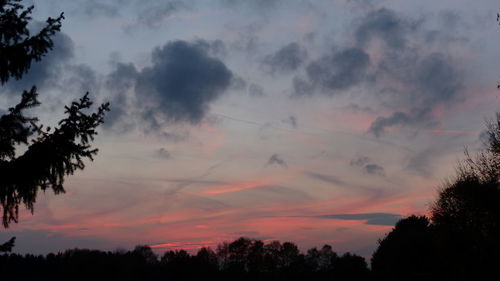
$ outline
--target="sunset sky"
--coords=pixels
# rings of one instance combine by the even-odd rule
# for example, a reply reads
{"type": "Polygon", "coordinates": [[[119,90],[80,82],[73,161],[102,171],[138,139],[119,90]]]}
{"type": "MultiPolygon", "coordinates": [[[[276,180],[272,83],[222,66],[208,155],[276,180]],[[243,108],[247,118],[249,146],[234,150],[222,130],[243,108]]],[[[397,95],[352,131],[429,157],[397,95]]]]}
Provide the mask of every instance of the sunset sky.
{"type": "Polygon", "coordinates": [[[0,242],[17,235],[16,252],[43,254],[77,247],[110,250],[147,244],[159,251],[183,248],[193,250],[243,236],[265,240],[294,241],[302,250],[330,243],[337,252],[351,251],[369,257],[377,243],[399,218],[413,214],[426,214],[442,183],[451,176],[466,146],[472,152],[480,147],[485,120],[493,117],[500,103],[497,87],[500,78],[500,27],[496,21],[500,5],[497,0],[422,0],[418,1],[360,0],[185,0],[155,1],[135,0],[24,1],[35,4],[33,31],[48,17],[64,12],[63,31],[54,38],[55,48],[20,81],[12,81],[0,88],[2,110],[18,102],[21,91],[37,84],[42,105],[34,111],[45,124],[53,124],[63,116],[63,106],[87,92],[99,103],[109,101],[112,108],[94,143],[100,149],[97,158],[65,181],[66,194],[40,193],[33,214],[22,209],[19,222],[0,232],[0,242]]]}

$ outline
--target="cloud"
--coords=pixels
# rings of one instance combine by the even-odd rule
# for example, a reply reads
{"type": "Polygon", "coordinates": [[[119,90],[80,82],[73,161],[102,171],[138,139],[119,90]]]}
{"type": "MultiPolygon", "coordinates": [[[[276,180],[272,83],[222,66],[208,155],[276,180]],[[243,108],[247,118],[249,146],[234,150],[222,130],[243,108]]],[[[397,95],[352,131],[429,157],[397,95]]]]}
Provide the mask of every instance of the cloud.
{"type": "Polygon", "coordinates": [[[195,44],[199,45],[202,48],[206,50],[208,54],[212,56],[222,58],[220,57],[225,57],[227,54],[227,48],[225,44],[222,40],[217,39],[212,41],[203,40],[201,39],[197,39],[199,40],[195,40],[195,44]]]}
{"type": "Polygon", "coordinates": [[[210,104],[218,99],[232,84],[233,74],[220,59],[210,55],[214,45],[204,41],[200,40],[194,42],[180,41],[173,41],[154,49],[151,56],[152,65],[139,70],[132,64],[126,64],[118,63],[112,73],[107,76],[107,82],[108,88],[113,88],[115,94],[113,98],[122,109],[110,119],[115,121],[127,111],[127,106],[135,100],[135,105],[132,109],[138,118],[145,131],[156,131],[169,124],[187,123],[194,124],[200,123],[209,110],[210,104]],[[128,95],[127,90],[132,90],[133,96],[128,95]]]}
{"type": "Polygon", "coordinates": [[[377,164],[371,163],[369,163],[364,166],[363,165],[363,169],[366,173],[374,175],[379,175],[383,176],[385,173],[385,171],[383,167],[377,164]]]}
{"type": "Polygon", "coordinates": [[[135,90],[138,97],[145,100],[148,104],[143,113],[143,117],[152,123],[157,123],[161,119],[173,122],[181,122],[185,121],[195,124],[200,122],[205,115],[209,108],[209,104],[217,99],[229,87],[233,75],[223,62],[218,59],[208,56],[206,47],[184,41],[174,41],[154,50],[152,54],[153,65],[142,70],[138,75],[135,90]]]}
{"type": "Polygon", "coordinates": [[[232,80],[231,87],[232,90],[240,91],[246,89],[248,84],[246,80],[239,76],[235,75],[232,80]]]}
{"type": "Polygon", "coordinates": [[[291,115],[286,119],[282,120],[283,123],[286,123],[291,125],[293,129],[297,129],[298,125],[298,122],[296,117],[292,115],[291,115]]]}
{"type": "Polygon", "coordinates": [[[263,87],[257,84],[253,83],[251,83],[248,87],[248,93],[252,96],[257,97],[261,97],[266,95],[264,90],[263,87]]]}
{"type": "Polygon", "coordinates": [[[348,89],[363,82],[366,77],[367,71],[370,64],[370,57],[364,50],[357,48],[347,48],[337,52],[334,51],[330,54],[323,56],[309,64],[306,68],[306,79],[297,77],[294,81],[294,95],[310,95],[317,90],[329,96],[333,95],[339,91],[348,89]]]}
{"type": "Polygon", "coordinates": [[[399,83],[404,83],[404,89],[384,89],[402,96],[401,102],[394,105],[398,107],[404,106],[408,108],[407,112],[397,111],[388,117],[378,117],[370,126],[369,131],[378,137],[385,131],[385,128],[398,125],[402,126],[415,125],[431,126],[436,124],[432,116],[432,109],[439,105],[456,102],[459,94],[463,87],[461,82],[463,78],[462,74],[457,71],[452,59],[440,53],[425,54],[421,60],[413,57],[401,59],[386,58],[381,64],[381,76],[385,76],[392,80],[399,80],[399,83]]]}
{"type": "MultiPolygon", "coordinates": [[[[34,86],[36,86],[42,102],[52,98],[53,104],[58,106],[58,103],[66,104],[75,98],[83,96],[87,91],[92,95],[98,95],[100,88],[100,77],[93,68],[86,64],[79,64],[74,61],[75,46],[74,42],[70,36],[63,32],[58,32],[52,38],[53,44],[53,48],[46,53],[39,61],[33,61],[27,73],[19,80],[11,80],[3,86],[5,93],[13,95],[19,95],[22,91],[31,89],[34,86]]],[[[35,33],[40,28],[45,25],[41,23],[35,23],[31,31],[35,33]]]]}
{"type": "Polygon", "coordinates": [[[389,47],[395,49],[404,49],[407,45],[407,35],[416,24],[399,18],[395,12],[385,8],[380,9],[369,13],[361,24],[357,29],[355,33],[355,37],[359,45],[363,46],[370,42],[371,40],[379,38],[386,42],[389,47]]]}
{"type": "Polygon", "coordinates": [[[365,156],[361,156],[355,159],[351,160],[350,165],[352,166],[356,166],[361,167],[370,162],[372,161],[367,157],[365,156]]]}
{"type": "Polygon", "coordinates": [[[223,5],[230,7],[241,7],[246,8],[248,7],[256,9],[263,10],[261,9],[267,10],[270,8],[275,8],[276,6],[281,4],[282,0],[256,0],[252,1],[240,0],[220,0],[223,5]]]}
{"type": "Polygon", "coordinates": [[[392,116],[386,117],[378,117],[370,126],[369,131],[375,135],[377,137],[379,137],[384,131],[386,127],[390,127],[396,125],[403,125],[411,123],[414,120],[404,112],[396,112],[391,115],[392,116]]]}
{"type": "MultiPolygon", "coordinates": [[[[374,112],[385,112],[374,119],[368,131],[379,138],[390,127],[397,126],[432,127],[438,123],[433,114],[435,107],[461,102],[464,76],[459,65],[459,57],[452,52],[450,43],[446,40],[434,40],[429,44],[429,33],[424,24],[427,19],[413,19],[401,16],[389,9],[379,9],[370,12],[353,26],[351,43],[344,48],[333,48],[306,66],[304,75],[295,76],[292,85],[294,94],[300,96],[309,96],[316,93],[332,96],[343,93],[354,87],[361,86],[366,87],[369,100],[375,100],[374,112]]],[[[445,36],[445,32],[433,32],[434,37],[445,36]]],[[[459,20],[455,14],[454,22],[459,20]]],[[[450,25],[446,22],[442,28],[450,25]]]]}
{"type": "Polygon", "coordinates": [[[361,156],[352,160],[351,159],[350,165],[353,166],[361,168],[365,173],[372,175],[376,175],[383,176],[385,175],[385,171],[383,167],[375,163],[368,157],[364,156],[361,156]]]}
{"type": "Polygon", "coordinates": [[[293,42],[285,46],[278,50],[274,53],[266,56],[262,63],[262,67],[267,71],[273,74],[286,74],[294,71],[298,69],[305,61],[307,57],[307,53],[305,49],[301,48],[297,43],[293,42]]]}
{"type": "Polygon", "coordinates": [[[310,171],[303,173],[307,176],[313,179],[321,181],[334,186],[357,192],[360,192],[364,194],[369,194],[375,201],[381,198],[386,194],[382,188],[374,186],[367,186],[351,182],[346,182],[338,177],[333,175],[327,175],[310,171]]]}
{"type": "Polygon", "coordinates": [[[362,213],[360,214],[341,214],[321,215],[316,217],[321,218],[329,219],[348,220],[361,220],[366,221],[365,224],[369,225],[373,225],[392,226],[403,217],[399,214],[387,213],[362,213]]]}
{"type": "Polygon", "coordinates": [[[112,17],[123,16],[127,10],[132,10],[134,14],[134,18],[129,22],[124,25],[125,30],[129,31],[134,28],[141,27],[154,28],[158,28],[167,20],[177,13],[183,11],[189,10],[193,8],[193,1],[189,0],[175,0],[153,1],[127,0],[98,1],[96,0],[84,0],[82,1],[75,1],[73,9],[69,12],[77,14],[81,14],[87,17],[112,17]]]}
{"type": "Polygon", "coordinates": [[[143,25],[152,28],[156,28],[160,27],[163,22],[175,13],[179,11],[190,9],[189,1],[173,0],[168,1],[164,1],[158,2],[153,5],[144,5],[144,1],[140,4],[142,8],[138,15],[136,24],[143,25]]]}
{"type": "Polygon", "coordinates": [[[88,92],[95,94],[99,93],[100,85],[99,78],[95,71],[89,66],[85,64],[73,64],[65,66],[65,72],[69,75],[61,80],[61,90],[69,92],[78,93],[78,95],[83,95],[83,93],[88,92]]]}
{"type": "Polygon", "coordinates": [[[130,96],[128,91],[134,87],[138,74],[135,65],[131,63],[126,64],[124,63],[116,63],[114,66],[114,70],[105,77],[105,86],[111,94],[108,98],[110,99],[111,109],[105,116],[105,122],[102,124],[106,127],[112,127],[119,123],[123,126],[123,130],[132,125],[124,123],[130,118],[126,118],[129,113],[130,96]]]}
{"type": "Polygon", "coordinates": [[[273,154],[269,159],[267,163],[267,165],[273,165],[275,164],[283,167],[286,168],[288,167],[287,163],[281,158],[276,154],[273,154]]]}
{"type": "Polygon", "coordinates": [[[170,159],[172,157],[170,152],[164,148],[161,148],[157,150],[156,151],[155,155],[160,158],[166,159],[170,159]]]}
{"type": "Polygon", "coordinates": [[[108,3],[104,3],[98,0],[87,0],[83,1],[80,1],[75,9],[75,12],[83,12],[87,16],[102,16],[111,17],[116,16],[120,13],[120,8],[130,1],[126,0],[122,0],[110,1],[108,3]]]}
{"type": "Polygon", "coordinates": [[[336,185],[345,186],[347,185],[344,181],[340,179],[335,176],[331,175],[326,175],[313,172],[307,172],[306,175],[314,179],[316,179],[327,183],[336,185]]]}
{"type": "Polygon", "coordinates": [[[261,22],[255,22],[244,26],[240,26],[226,25],[228,32],[235,33],[237,37],[235,41],[229,45],[234,50],[245,52],[250,58],[257,53],[261,44],[257,35],[259,31],[263,30],[265,25],[261,22]]]}
{"type": "Polygon", "coordinates": [[[361,25],[357,28],[355,33],[358,44],[367,48],[371,41],[380,40],[385,45],[375,71],[375,86],[379,93],[392,100],[388,102],[389,109],[398,108],[389,117],[378,117],[370,126],[369,131],[378,137],[383,133],[387,127],[420,125],[421,126],[432,126],[436,124],[432,115],[433,108],[439,105],[457,101],[458,96],[463,87],[462,83],[463,77],[453,57],[442,53],[433,51],[427,52],[420,44],[426,45],[426,36],[421,36],[427,32],[420,32],[420,23],[414,20],[401,18],[393,11],[386,9],[380,9],[369,14],[361,25]],[[404,112],[401,108],[405,108],[404,112]]]}

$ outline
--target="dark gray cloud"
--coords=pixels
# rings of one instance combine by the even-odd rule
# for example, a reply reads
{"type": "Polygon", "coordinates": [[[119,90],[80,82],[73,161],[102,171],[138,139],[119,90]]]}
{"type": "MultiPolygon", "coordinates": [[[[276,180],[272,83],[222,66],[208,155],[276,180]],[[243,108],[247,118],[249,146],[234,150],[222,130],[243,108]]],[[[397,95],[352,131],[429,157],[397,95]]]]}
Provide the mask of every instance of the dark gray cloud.
{"type": "Polygon", "coordinates": [[[401,19],[394,11],[385,8],[381,8],[368,14],[355,32],[355,37],[359,45],[363,46],[374,39],[381,39],[390,47],[396,49],[402,49],[406,47],[408,35],[415,26],[416,24],[409,21],[401,19]]]}
{"type": "Polygon", "coordinates": [[[433,108],[439,105],[456,102],[460,100],[459,95],[463,87],[461,82],[463,78],[462,74],[457,71],[452,59],[440,53],[430,53],[432,54],[422,55],[423,59],[417,59],[413,57],[398,60],[388,57],[381,64],[380,70],[383,76],[387,76],[394,80],[405,83],[405,89],[392,90],[399,95],[400,103],[394,105],[408,107],[407,112],[397,111],[387,117],[378,117],[370,126],[369,131],[378,137],[384,132],[385,128],[398,125],[403,126],[411,125],[430,126],[435,125],[432,115],[433,108]]]}
{"type": "Polygon", "coordinates": [[[307,78],[296,78],[294,81],[294,93],[297,95],[306,95],[311,94],[315,91],[318,90],[328,95],[333,95],[340,90],[345,90],[362,82],[366,79],[367,71],[370,64],[370,60],[369,56],[364,50],[357,48],[347,48],[338,52],[334,51],[330,54],[323,56],[309,64],[306,68],[307,78]]]}
{"type": "Polygon", "coordinates": [[[233,74],[221,60],[210,55],[213,44],[199,40],[194,42],[174,41],[155,49],[152,53],[152,66],[137,70],[133,64],[117,64],[114,71],[107,78],[107,88],[114,88],[115,94],[113,98],[122,109],[118,109],[117,113],[109,119],[115,121],[122,117],[127,111],[131,100],[135,101],[134,114],[140,115],[141,125],[145,131],[156,131],[169,124],[186,122],[193,124],[199,123],[205,116],[209,109],[211,103],[218,99],[232,84],[233,74]],[[128,89],[133,89],[134,97],[127,94],[128,89]]]}
{"type": "MultiPolygon", "coordinates": [[[[73,40],[66,34],[62,32],[58,32],[52,37],[53,43],[53,48],[47,52],[40,61],[34,61],[26,74],[19,80],[11,80],[3,86],[6,94],[19,95],[22,91],[31,89],[31,87],[36,86],[42,100],[46,100],[49,96],[55,100],[52,104],[52,109],[55,109],[63,104],[66,104],[71,99],[83,96],[87,92],[94,96],[99,94],[100,86],[100,77],[91,67],[85,64],[77,64],[74,60],[74,54],[75,48],[73,40]],[[53,93],[62,94],[57,96],[53,93]]],[[[38,28],[42,28],[44,24],[38,23],[34,25],[32,32],[36,33],[38,28]]]]}
{"type": "Polygon", "coordinates": [[[450,58],[447,58],[444,54],[438,53],[432,53],[425,57],[417,66],[415,74],[416,74],[415,81],[418,86],[417,90],[423,95],[421,103],[424,105],[432,105],[444,101],[448,101],[455,97],[458,91],[462,89],[463,86],[461,82],[462,80],[460,75],[455,69],[450,58]]]}
{"type": "Polygon", "coordinates": [[[138,76],[138,72],[132,63],[124,64],[126,63],[116,63],[112,72],[106,76],[105,82],[105,86],[111,95],[107,97],[111,104],[111,110],[107,113],[105,119],[107,121],[102,124],[106,127],[115,127],[119,122],[123,130],[132,125],[130,124],[124,124],[128,120],[127,116],[129,113],[129,101],[130,99],[128,91],[135,86],[135,82],[138,76]]]}
{"type": "Polygon", "coordinates": [[[383,176],[385,173],[385,171],[383,167],[377,164],[373,163],[369,163],[365,165],[364,164],[363,169],[364,171],[369,174],[375,175],[379,175],[383,176]]]}
{"type": "Polygon", "coordinates": [[[274,53],[266,56],[262,63],[263,68],[273,74],[279,73],[286,74],[294,71],[298,69],[305,61],[307,57],[307,53],[305,49],[300,47],[300,45],[294,42],[285,46],[278,50],[274,53]]]}
{"type": "Polygon", "coordinates": [[[135,90],[138,98],[147,102],[147,108],[144,108],[143,117],[151,122],[151,124],[158,123],[162,121],[199,123],[205,115],[209,108],[209,104],[217,99],[230,85],[233,74],[223,62],[218,59],[209,56],[205,47],[195,43],[195,44],[184,41],[174,41],[154,50],[152,56],[153,65],[142,70],[138,75],[135,90]]]}
{"type": "Polygon", "coordinates": [[[384,168],[380,165],[373,162],[369,157],[364,156],[360,156],[350,161],[350,165],[356,167],[361,168],[363,172],[368,173],[366,174],[384,176],[385,172],[384,168]]]}
{"type": "Polygon", "coordinates": [[[288,167],[287,163],[278,155],[277,154],[273,154],[269,159],[267,163],[269,165],[273,165],[275,164],[286,168],[287,167],[288,167]]]}
{"type": "Polygon", "coordinates": [[[321,215],[316,217],[321,218],[327,219],[350,220],[361,220],[365,221],[366,220],[365,224],[370,225],[375,225],[392,226],[403,217],[399,214],[387,213],[362,213],[360,214],[341,214],[321,215]]]}
{"type": "Polygon", "coordinates": [[[461,83],[463,76],[459,71],[453,58],[438,52],[427,52],[423,47],[411,46],[410,41],[426,42],[426,32],[420,32],[420,22],[415,20],[401,18],[393,11],[386,9],[382,9],[371,13],[357,29],[355,34],[359,44],[366,45],[372,40],[379,39],[386,45],[381,58],[375,70],[377,82],[376,86],[381,94],[387,93],[392,100],[389,108],[398,108],[391,116],[377,118],[372,124],[369,131],[378,137],[383,133],[385,128],[393,126],[431,126],[437,123],[432,118],[432,109],[438,105],[457,101],[459,94],[463,87],[461,83]],[[395,84],[403,85],[401,87],[393,86],[395,84]],[[400,108],[406,108],[405,112],[400,108]]]}
{"type": "Polygon", "coordinates": [[[100,89],[99,77],[96,73],[92,68],[85,64],[73,64],[65,66],[65,70],[69,75],[61,80],[61,87],[63,91],[75,93],[78,95],[83,95],[83,93],[88,92],[94,95],[98,93],[100,89]]]}
{"type": "Polygon", "coordinates": [[[134,86],[134,81],[138,75],[138,71],[136,69],[135,65],[131,63],[116,63],[114,66],[114,70],[108,75],[106,81],[106,85],[108,89],[114,92],[119,93],[126,91],[134,86]]]}
{"type": "Polygon", "coordinates": [[[406,125],[412,122],[413,118],[409,116],[406,113],[402,112],[396,112],[391,115],[392,116],[386,117],[379,117],[373,122],[372,123],[369,129],[369,131],[375,135],[377,137],[379,137],[384,131],[386,127],[390,127],[396,125],[406,125]]]}
{"type": "MultiPolygon", "coordinates": [[[[305,70],[305,76],[296,76],[293,80],[293,92],[297,95],[309,95],[318,92],[331,96],[356,86],[365,85],[374,99],[379,101],[377,111],[388,112],[385,116],[380,116],[374,120],[369,129],[376,137],[380,137],[388,127],[397,126],[432,127],[438,123],[432,113],[436,106],[448,105],[461,101],[463,74],[459,69],[457,57],[451,52],[444,53],[436,50],[443,49],[448,50],[446,40],[433,40],[436,48],[422,48],[428,45],[429,30],[425,29],[425,19],[413,19],[401,16],[389,9],[379,9],[369,13],[353,26],[353,43],[345,49],[335,49],[308,64],[305,70]],[[377,54],[372,59],[369,54],[377,54]]],[[[451,19],[446,21],[443,28],[460,20],[454,14],[451,19]]],[[[446,32],[433,32],[434,36],[443,37],[446,32]]]]}

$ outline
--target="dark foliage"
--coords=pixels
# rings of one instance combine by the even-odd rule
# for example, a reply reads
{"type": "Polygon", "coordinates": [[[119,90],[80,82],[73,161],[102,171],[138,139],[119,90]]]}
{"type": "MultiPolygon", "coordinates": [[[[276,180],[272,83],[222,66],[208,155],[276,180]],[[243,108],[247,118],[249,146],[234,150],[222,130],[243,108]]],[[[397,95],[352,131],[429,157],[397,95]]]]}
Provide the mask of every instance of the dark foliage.
{"type": "Polygon", "coordinates": [[[496,280],[500,274],[500,133],[500,115],[496,114],[496,120],[488,123],[485,143],[485,148],[477,154],[473,159],[466,150],[466,159],[459,166],[456,177],[445,185],[431,209],[432,220],[436,230],[436,240],[439,252],[439,258],[443,261],[442,272],[446,272],[455,280],[496,280]]]}
{"type": "Polygon", "coordinates": [[[63,14],[56,18],[48,18],[46,21],[46,26],[39,31],[36,35],[31,35],[28,29],[28,24],[31,19],[30,15],[33,9],[33,6],[26,8],[21,4],[21,0],[0,0],[0,81],[2,84],[8,81],[12,77],[19,80],[30,68],[32,61],[38,61],[52,48],[53,44],[51,38],[56,32],[60,31],[62,18],[64,18],[63,14]]]}
{"type": "Polygon", "coordinates": [[[434,276],[435,272],[433,271],[435,264],[432,230],[429,219],[424,216],[411,216],[401,220],[397,223],[392,231],[379,241],[379,246],[372,256],[371,265],[375,276],[377,280],[401,280],[402,275],[407,280],[427,280],[434,276]]]}
{"type": "MultiPolygon", "coordinates": [[[[51,189],[57,194],[64,192],[63,184],[65,176],[85,167],[83,159],[91,159],[98,151],[90,146],[96,133],[96,129],[103,121],[104,114],[109,108],[109,104],[102,104],[95,113],[86,113],[92,104],[87,94],[77,102],[65,107],[66,118],[61,120],[56,128],[45,128],[37,123],[37,117],[29,117],[24,113],[29,109],[40,105],[37,96],[36,87],[32,86],[31,90],[22,92],[21,101],[0,117],[0,174],[2,178],[0,185],[0,206],[2,210],[2,222],[4,227],[8,227],[9,223],[18,221],[19,205],[24,204],[32,213],[39,189],[44,190],[51,189]],[[21,144],[28,148],[20,155],[16,154],[16,149],[21,144]]],[[[52,36],[60,30],[63,14],[56,19],[48,18],[44,27],[36,34],[32,36],[27,26],[31,19],[32,6],[25,8],[19,0],[0,0],[0,84],[4,84],[11,78],[20,79],[29,69],[33,61],[39,61],[53,47],[52,36]]]]}
{"type": "Polygon", "coordinates": [[[321,250],[313,249],[309,250],[307,254],[300,253],[296,245],[290,242],[281,243],[277,240],[266,244],[259,240],[241,238],[229,243],[223,243],[218,246],[216,252],[209,248],[201,248],[194,256],[183,250],[165,252],[160,258],[147,246],[138,246],[132,251],[123,251],[107,252],[75,249],[56,254],[49,254],[45,256],[6,254],[0,257],[0,271],[5,280],[157,280],[254,280],[365,280],[369,279],[369,270],[363,257],[347,253],[339,257],[327,244],[321,250]],[[27,268],[31,270],[22,270],[27,268]]]}
{"type": "Polygon", "coordinates": [[[13,247],[14,247],[16,237],[12,237],[11,239],[3,244],[0,245],[0,253],[3,252],[11,252],[13,247]]]}
{"type": "Polygon", "coordinates": [[[498,280],[500,273],[500,114],[496,114],[496,120],[488,123],[487,128],[487,138],[485,142],[485,148],[472,158],[466,150],[466,159],[459,164],[456,175],[452,180],[448,181],[440,191],[437,199],[431,207],[431,218],[411,216],[398,222],[393,230],[386,237],[379,241],[379,246],[372,257],[372,269],[375,276],[380,280],[398,280],[404,275],[406,280],[422,280],[426,279],[453,280],[498,280]]]}

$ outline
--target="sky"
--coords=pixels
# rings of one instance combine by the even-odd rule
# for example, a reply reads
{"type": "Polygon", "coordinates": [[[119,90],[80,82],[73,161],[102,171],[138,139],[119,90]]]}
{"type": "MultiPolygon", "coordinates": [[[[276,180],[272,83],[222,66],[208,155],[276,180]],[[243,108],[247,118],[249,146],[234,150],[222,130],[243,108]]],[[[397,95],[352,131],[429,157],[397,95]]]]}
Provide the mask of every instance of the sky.
{"type": "Polygon", "coordinates": [[[55,124],[63,115],[63,106],[88,92],[96,103],[111,102],[111,109],[94,143],[99,150],[97,158],[65,181],[66,194],[40,193],[33,214],[22,209],[19,222],[0,232],[0,241],[17,236],[15,252],[42,254],[73,248],[129,249],[137,245],[149,245],[159,252],[184,248],[192,251],[243,236],[266,241],[293,241],[303,250],[329,244],[339,253],[348,251],[369,257],[378,243],[398,219],[412,214],[425,215],[446,179],[450,178],[466,147],[472,152],[480,148],[486,120],[493,118],[498,106],[500,27],[496,21],[498,1],[317,0],[186,0],[152,1],[126,0],[24,1],[35,5],[31,29],[34,33],[48,16],[65,15],[62,30],[54,39],[54,49],[21,80],[9,82],[0,89],[0,108],[14,105],[21,91],[37,84],[42,105],[33,112],[46,124],[55,124]]]}

